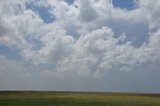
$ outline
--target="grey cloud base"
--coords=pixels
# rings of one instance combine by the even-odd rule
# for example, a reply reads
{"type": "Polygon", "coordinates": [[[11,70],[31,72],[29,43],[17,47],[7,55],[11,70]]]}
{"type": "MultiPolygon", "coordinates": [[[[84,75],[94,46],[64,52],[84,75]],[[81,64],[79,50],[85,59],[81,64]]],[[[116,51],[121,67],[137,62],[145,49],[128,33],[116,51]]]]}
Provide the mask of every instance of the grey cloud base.
{"type": "Polygon", "coordinates": [[[73,4],[69,5],[64,0],[39,0],[41,1],[33,0],[28,1],[26,0],[15,0],[11,1],[7,0],[0,3],[0,44],[11,49],[16,49],[21,59],[11,59],[5,54],[0,54],[0,90],[67,90],[98,91],[116,91],[155,92],[160,92],[160,88],[158,85],[160,80],[159,75],[160,77],[160,31],[159,18],[160,2],[156,0],[151,1],[147,0],[139,0],[136,2],[138,7],[133,10],[124,10],[119,8],[115,8],[109,0],[76,0],[73,4]],[[54,22],[46,24],[38,13],[26,7],[26,3],[34,3],[32,5],[49,7],[49,12],[56,18],[54,22]]]}

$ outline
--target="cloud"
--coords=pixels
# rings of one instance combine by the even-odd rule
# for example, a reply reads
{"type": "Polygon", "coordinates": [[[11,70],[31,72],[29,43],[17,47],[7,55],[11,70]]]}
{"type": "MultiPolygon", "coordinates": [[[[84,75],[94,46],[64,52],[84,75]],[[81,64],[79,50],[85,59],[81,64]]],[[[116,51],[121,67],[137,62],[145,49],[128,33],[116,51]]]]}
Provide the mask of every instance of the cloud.
{"type": "Polygon", "coordinates": [[[79,12],[80,10],[79,16],[81,21],[84,22],[89,22],[93,20],[98,17],[98,13],[92,8],[89,1],[87,0],[79,0],[79,5],[80,7],[79,12]]]}
{"type": "Polygon", "coordinates": [[[150,0],[145,1],[141,0],[143,1],[138,0],[139,4],[140,7],[146,11],[147,11],[148,14],[146,14],[147,17],[150,25],[149,25],[151,29],[158,28],[160,27],[159,22],[160,21],[158,17],[160,16],[159,11],[160,6],[160,2],[158,0],[148,1],[150,0]],[[152,6],[153,4],[154,6],[155,7],[152,6]]]}
{"type": "Polygon", "coordinates": [[[0,90],[9,89],[7,90],[12,89],[23,89],[25,88],[25,84],[22,84],[26,81],[30,79],[31,75],[29,71],[30,69],[29,67],[25,67],[25,66],[22,62],[22,64],[16,61],[11,60],[7,59],[4,55],[0,55],[0,74],[1,72],[0,77],[0,86],[1,84],[0,90]],[[18,83],[20,84],[15,84],[18,83]],[[21,85],[23,86],[18,86],[21,85]]]}
{"type": "MultiPolygon", "coordinates": [[[[0,70],[1,74],[0,89],[51,89],[72,90],[76,89],[81,90],[107,90],[141,91],[148,85],[156,85],[160,79],[155,75],[159,74],[160,50],[159,48],[160,44],[160,38],[159,9],[160,5],[158,0],[149,1],[139,0],[137,2],[137,8],[130,10],[126,10],[119,8],[114,8],[114,7],[110,0],[78,0],[73,2],[73,4],[69,4],[62,0],[39,0],[41,1],[33,0],[28,1],[22,0],[11,1],[5,0],[7,1],[1,1],[0,6],[0,44],[9,48],[18,50],[22,60],[10,59],[4,54],[0,56],[0,70]],[[38,7],[45,7],[49,9],[48,12],[53,16],[55,16],[55,20],[50,23],[45,23],[39,14],[31,9],[26,7],[26,3],[34,3],[38,5],[38,7]],[[19,78],[21,80],[17,87],[13,86],[19,78]],[[105,88],[103,89],[96,87],[98,85],[105,88]],[[145,85],[141,86],[138,80],[145,85]],[[127,85],[122,85],[123,81],[127,85]],[[153,83],[155,78],[157,82],[153,83]],[[9,75],[8,79],[4,78],[9,75]],[[143,80],[146,78],[150,78],[151,79],[143,80]],[[120,81],[120,83],[116,83],[116,81],[120,81]],[[91,83],[90,87],[87,83],[91,83]],[[49,82],[52,81],[48,84],[44,82],[49,82]],[[127,77],[133,75],[133,77],[127,77]],[[45,84],[41,84],[42,81],[45,84]],[[126,86],[126,88],[122,87],[126,86]]],[[[150,87],[143,90],[148,92],[156,92],[160,91],[158,88],[150,87]]]]}

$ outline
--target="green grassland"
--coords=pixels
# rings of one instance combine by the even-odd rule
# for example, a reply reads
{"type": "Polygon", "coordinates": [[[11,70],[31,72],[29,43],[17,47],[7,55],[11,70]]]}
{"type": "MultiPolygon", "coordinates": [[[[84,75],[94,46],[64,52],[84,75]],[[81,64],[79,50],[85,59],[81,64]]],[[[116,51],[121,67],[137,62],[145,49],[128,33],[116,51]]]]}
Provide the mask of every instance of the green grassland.
{"type": "Polygon", "coordinates": [[[23,91],[1,91],[0,94],[0,106],[160,106],[160,94],[145,94],[127,93],[105,93],[81,92],[45,92],[23,91]]]}

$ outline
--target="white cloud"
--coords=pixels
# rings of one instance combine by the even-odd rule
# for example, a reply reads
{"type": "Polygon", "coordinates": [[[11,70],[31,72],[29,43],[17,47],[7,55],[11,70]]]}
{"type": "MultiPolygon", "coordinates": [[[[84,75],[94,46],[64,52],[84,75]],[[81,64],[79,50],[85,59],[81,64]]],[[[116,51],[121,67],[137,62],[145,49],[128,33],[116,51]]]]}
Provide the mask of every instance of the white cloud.
{"type": "Polygon", "coordinates": [[[147,11],[146,14],[145,14],[148,19],[150,26],[151,29],[158,28],[160,27],[160,22],[159,24],[160,18],[159,20],[160,12],[159,14],[160,5],[160,1],[158,0],[151,0],[153,1],[145,0],[138,0],[140,7],[146,11],[147,11]]]}
{"type": "MultiPolygon", "coordinates": [[[[160,44],[160,24],[159,16],[160,2],[156,0],[151,1],[147,0],[142,0],[137,2],[138,7],[136,9],[129,11],[114,7],[109,0],[80,0],[76,1],[71,6],[62,0],[28,1],[17,0],[11,1],[0,1],[0,45],[18,49],[22,57],[22,63],[18,62],[18,60],[11,60],[4,56],[0,56],[0,64],[1,80],[0,85],[4,85],[7,82],[9,88],[10,80],[16,81],[20,78],[27,78],[36,82],[45,81],[54,77],[58,79],[65,80],[61,77],[68,78],[68,82],[74,79],[78,78],[79,82],[86,78],[89,82],[94,79],[103,80],[104,76],[114,75],[114,73],[136,72],[144,67],[149,67],[158,64],[160,60],[159,48],[160,44]],[[26,8],[25,3],[28,2],[32,2],[40,6],[50,7],[49,12],[56,17],[55,21],[48,24],[44,23],[40,16],[35,12],[26,8]],[[4,76],[8,75],[12,78],[5,80],[4,76]],[[31,75],[34,73],[38,74],[36,78],[31,75]],[[27,69],[27,62],[31,68],[27,69]],[[44,75],[46,79],[42,79],[44,75]]],[[[146,72],[152,71],[151,68],[145,68],[146,72]]],[[[158,68],[154,68],[154,72],[159,71],[158,68]]]]}
{"type": "Polygon", "coordinates": [[[92,8],[89,1],[87,0],[79,0],[79,6],[80,10],[79,8],[80,14],[79,12],[79,17],[82,22],[89,22],[97,18],[98,17],[98,13],[92,8]]]}

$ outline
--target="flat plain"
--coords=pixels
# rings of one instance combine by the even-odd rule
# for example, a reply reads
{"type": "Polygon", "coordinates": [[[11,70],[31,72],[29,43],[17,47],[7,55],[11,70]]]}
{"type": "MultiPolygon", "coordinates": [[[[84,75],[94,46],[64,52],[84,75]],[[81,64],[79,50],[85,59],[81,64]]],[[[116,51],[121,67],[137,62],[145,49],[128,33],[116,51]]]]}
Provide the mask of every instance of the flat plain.
{"type": "Polygon", "coordinates": [[[95,92],[65,92],[47,91],[0,91],[0,106],[160,106],[160,94],[134,93],[115,93],[95,92]]]}

